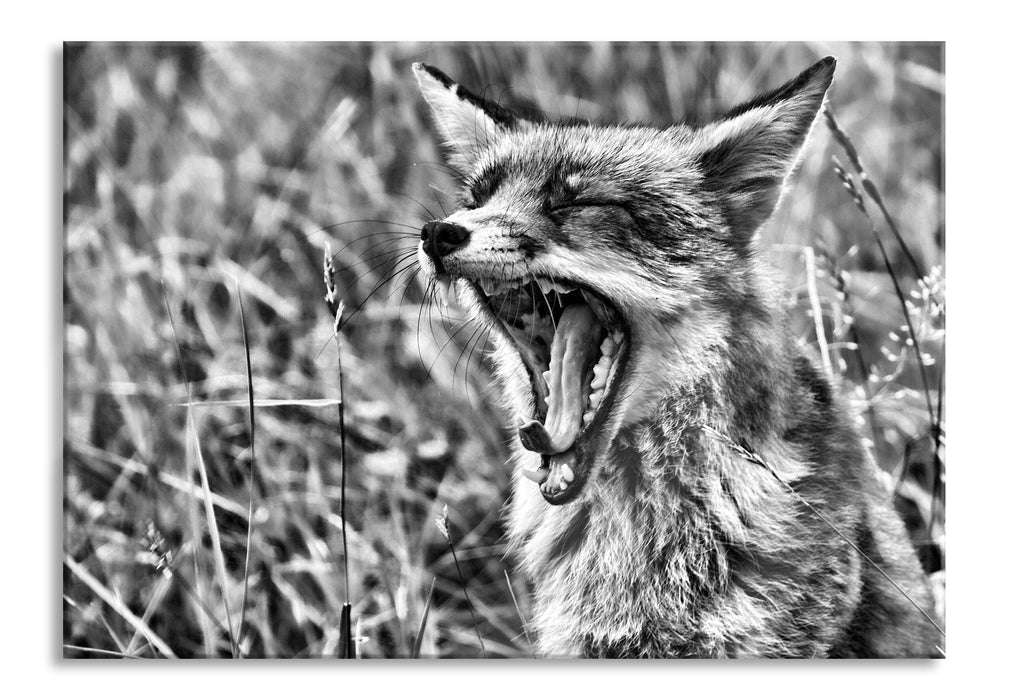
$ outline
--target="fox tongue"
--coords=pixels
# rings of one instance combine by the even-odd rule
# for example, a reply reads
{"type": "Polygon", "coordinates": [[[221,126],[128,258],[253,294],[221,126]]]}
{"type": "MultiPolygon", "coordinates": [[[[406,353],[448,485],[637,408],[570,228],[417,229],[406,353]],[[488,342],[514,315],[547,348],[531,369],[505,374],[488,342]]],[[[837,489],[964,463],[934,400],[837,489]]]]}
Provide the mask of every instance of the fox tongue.
{"type": "Polygon", "coordinates": [[[597,323],[591,310],[584,304],[573,304],[565,308],[558,322],[551,346],[549,389],[550,400],[544,425],[535,420],[520,429],[520,438],[526,449],[544,454],[557,454],[570,449],[580,428],[584,411],[584,384],[589,364],[594,360],[602,339],[602,327],[597,323]]]}

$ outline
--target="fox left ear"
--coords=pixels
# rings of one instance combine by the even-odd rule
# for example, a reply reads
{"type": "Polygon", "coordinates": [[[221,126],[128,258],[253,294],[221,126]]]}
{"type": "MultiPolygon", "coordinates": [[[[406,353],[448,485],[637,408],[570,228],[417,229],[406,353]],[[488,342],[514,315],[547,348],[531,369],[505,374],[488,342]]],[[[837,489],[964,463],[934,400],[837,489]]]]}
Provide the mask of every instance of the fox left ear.
{"type": "Polygon", "coordinates": [[[519,127],[523,121],[510,110],[496,103],[481,97],[455,82],[440,70],[422,63],[414,63],[412,68],[420,86],[421,92],[431,109],[436,125],[450,150],[450,156],[455,165],[464,167],[472,161],[472,153],[490,143],[503,130],[519,127]]]}
{"type": "Polygon", "coordinates": [[[800,152],[813,123],[823,104],[826,92],[832,81],[836,60],[827,56],[781,87],[732,109],[724,118],[699,130],[696,135],[698,162],[704,178],[703,186],[719,197],[732,230],[748,240],[770,216],[776,207],[787,177],[798,161],[800,152]]]}

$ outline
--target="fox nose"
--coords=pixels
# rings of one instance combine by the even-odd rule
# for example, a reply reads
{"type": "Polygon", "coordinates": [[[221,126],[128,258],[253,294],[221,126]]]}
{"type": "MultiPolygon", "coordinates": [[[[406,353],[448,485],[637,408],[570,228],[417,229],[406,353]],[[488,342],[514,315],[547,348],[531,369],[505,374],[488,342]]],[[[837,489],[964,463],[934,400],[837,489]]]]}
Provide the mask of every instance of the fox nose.
{"type": "Polygon", "coordinates": [[[455,250],[464,246],[470,238],[470,231],[461,226],[441,221],[432,221],[424,225],[421,232],[421,239],[423,243],[423,250],[439,264],[441,259],[455,250]]]}

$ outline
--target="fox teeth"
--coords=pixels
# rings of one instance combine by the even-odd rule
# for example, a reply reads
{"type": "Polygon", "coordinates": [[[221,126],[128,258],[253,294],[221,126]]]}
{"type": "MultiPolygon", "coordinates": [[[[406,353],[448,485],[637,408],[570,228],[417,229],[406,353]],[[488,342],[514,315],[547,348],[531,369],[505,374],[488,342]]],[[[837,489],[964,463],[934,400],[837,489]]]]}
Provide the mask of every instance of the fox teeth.
{"type": "Polygon", "coordinates": [[[604,357],[608,357],[612,356],[615,347],[615,343],[612,336],[608,335],[602,342],[601,347],[601,352],[604,357]]]}
{"type": "Polygon", "coordinates": [[[540,278],[537,278],[536,281],[543,294],[553,291],[559,294],[566,294],[576,289],[572,286],[557,282],[540,278]]]}
{"type": "Polygon", "coordinates": [[[453,281],[446,279],[439,279],[437,283],[441,305],[444,309],[448,309],[450,304],[450,295],[452,288],[453,281]]]}
{"type": "Polygon", "coordinates": [[[574,474],[572,469],[569,464],[562,464],[560,468],[561,474],[562,479],[567,482],[570,483],[574,481],[574,474]]]}
{"type": "Polygon", "coordinates": [[[598,408],[602,398],[602,392],[596,391],[591,393],[589,397],[589,402],[590,406],[593,410],[598,408]]]}
{"type": "Polygon", "coordinates": [[[596,411],[590,408],[590,409],[584,412],[583,416],[582,427],[587,426],[592,420],[595,416],[596,411]]]}
{"type": "Polygon", "coordinates": [[[518,281],[500,280],[496,280],[488,278],[479,278],[479,283],[484,292],[489,296],[496,296],[515,288],[519,287],[522,283],[518,281]]]}
{"type": "Polygon", "coordinates": [[[535,281],[544,294],[553,291],[559,294],[565,294],[575,290],[574,286],[525,275],[513,280],[499,280],[488,278],[478,278],[477,281],[487,296],[495,296],[513,289],[518,288],[535,281]]]}

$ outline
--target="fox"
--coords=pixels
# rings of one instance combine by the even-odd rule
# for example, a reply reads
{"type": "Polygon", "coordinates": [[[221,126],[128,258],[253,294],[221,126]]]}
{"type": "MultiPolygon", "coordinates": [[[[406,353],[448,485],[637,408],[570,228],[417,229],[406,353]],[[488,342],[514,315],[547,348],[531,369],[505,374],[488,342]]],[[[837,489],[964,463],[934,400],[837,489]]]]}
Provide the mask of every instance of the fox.
{"type": "Polygon", "coordinates": [[[440,285],[451,286],[469,321],[491,332],[491,363],[512,434],[512,493],[505,510],[509,546],[531,584],[535,654],[544,657],[688,658],[693,657],[932,657],[941,647],[931,590],[901,520],[838,392],[789,331],[782,293],[756,242],[774,212],[825,104],[837,61],[827,56],[779,87],[738,105],[707,125],[607,125],[578,120],[552,120],[526,107],[503,105],[462,86],[435,67],[416,62],[412,69],[450,164],[461,176],[458,208],[422,226],[417,253],[422,270],[440,285]]]}

